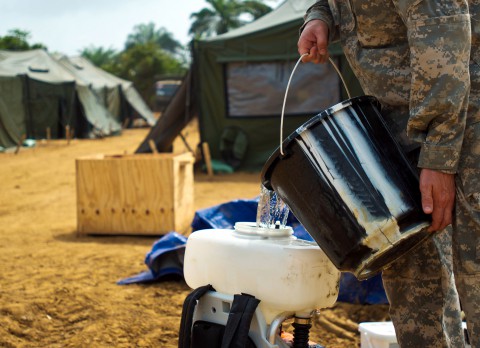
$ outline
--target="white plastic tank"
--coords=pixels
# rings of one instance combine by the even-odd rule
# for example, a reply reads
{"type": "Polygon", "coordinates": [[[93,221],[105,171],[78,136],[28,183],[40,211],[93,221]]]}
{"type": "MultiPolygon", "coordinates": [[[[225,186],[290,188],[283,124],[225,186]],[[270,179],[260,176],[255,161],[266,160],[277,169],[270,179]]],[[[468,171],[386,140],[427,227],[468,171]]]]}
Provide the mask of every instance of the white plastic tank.
{"type": "Polygon", "coordinates": [[[301,316],[314,310],[332,306],[337,301],[340,273],[316,243],[298,239],[292,235],[292,229],[288,227],[279,229],[257,228],[255,224],[242,222],[235,225],[235,230],[225,229],[211,229],[197,231],[189,236],[186,246],[184,262],[184,274],[187,284],[192,288],[210,284],[219,292],[231,295],[245,293],[252,295],[261,301],[259,306],[268,324],[278,315],[285,311],[294,312],[301,316]]]}

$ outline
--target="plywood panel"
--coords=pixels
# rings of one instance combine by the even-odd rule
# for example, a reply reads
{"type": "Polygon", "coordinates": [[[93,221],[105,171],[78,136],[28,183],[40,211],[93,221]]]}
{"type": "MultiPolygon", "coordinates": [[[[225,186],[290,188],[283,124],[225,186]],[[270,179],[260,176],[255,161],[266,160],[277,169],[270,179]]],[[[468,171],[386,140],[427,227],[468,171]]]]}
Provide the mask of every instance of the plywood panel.
{"type": "Polygon", "coordinates": [[[182,233],[187,230],[193,216],[193,156],[189,153],[179,155],[169,154],[145,154],[118,156],[108,156],[98,155],[76,160],[77,177],[78,233],[117,234],[162,234],[172,231],[182,233]]]}

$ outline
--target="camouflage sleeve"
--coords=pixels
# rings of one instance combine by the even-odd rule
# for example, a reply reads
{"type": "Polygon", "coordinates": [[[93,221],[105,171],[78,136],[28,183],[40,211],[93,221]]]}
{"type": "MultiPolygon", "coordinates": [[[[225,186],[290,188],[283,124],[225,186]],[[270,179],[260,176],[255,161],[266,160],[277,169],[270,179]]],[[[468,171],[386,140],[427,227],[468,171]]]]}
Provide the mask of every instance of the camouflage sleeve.
{"type": "Polygon", "coordinates": [[[334,5],[333,12],[329,5],[330,0],[317,0],[315,4],[310,7],[306,12],[304,19],[304,23],[300,29],[300,33],[304,27],[309,21],[317,19],[324,21],[328,25],[329,31],[329,43],[335,40],[337,36],[337,32],[336,30],[338,22],[334,20],[334,17],[336,8],[334,5]]]}
{"type": "Polygon", "coordinates": [[[457,169],[465,125],[470,84],[469,75],[469,62],[471,41],[470,24],[470,18],[468,12],[467,0],[448,1],[434,0],[436,1],[400,0],[397,6],[407,25],[410,50],[412,77],[410,96],[410,116],[407,128],[408,135],[412,140],[422,143],[418,167],[428,168],[454,174],[457,169]]]}

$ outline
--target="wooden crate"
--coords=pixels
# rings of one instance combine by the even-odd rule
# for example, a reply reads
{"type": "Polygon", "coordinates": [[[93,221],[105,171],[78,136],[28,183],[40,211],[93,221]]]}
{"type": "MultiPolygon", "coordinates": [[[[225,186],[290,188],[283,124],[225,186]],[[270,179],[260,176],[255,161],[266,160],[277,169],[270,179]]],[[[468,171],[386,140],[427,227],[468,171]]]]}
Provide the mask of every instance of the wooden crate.
{"type": "Polygon", "coordinates": [[[193,170],[193,156],[189,153],[180,154],[161,153],[157,154],[143,154],[111,156],[98,155],[76,159],[77,202],[77,225],[79,234],[121,234],[144,235],[159,235],[174,231],[181,233],[188,232],[194,215],[193,170]]]}

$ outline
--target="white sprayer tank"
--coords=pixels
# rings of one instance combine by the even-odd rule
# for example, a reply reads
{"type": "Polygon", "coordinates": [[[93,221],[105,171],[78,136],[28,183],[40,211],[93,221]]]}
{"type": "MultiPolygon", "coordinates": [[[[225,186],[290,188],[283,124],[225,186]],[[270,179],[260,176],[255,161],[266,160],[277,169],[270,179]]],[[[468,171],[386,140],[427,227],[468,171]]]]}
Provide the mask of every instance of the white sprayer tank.
{"type": "Polygon", "coordinates": [[[261,301],[259,306],[268,324],[278,315],[284,312],[294,312],[299,316],[307,315],[313,310],[332,306],[337,301],[340,273],[316,243],[298,239],[292,235],[291,227],[277,229],[271,228],[259,228],[253,223],[242,222],[235,225],[235,230],[225,229],[211,229],[198,231],[190,235],[187,241],[184,262],[184,276],[187,283],[191,288],[196,288],[210,283],[217,292],[233,295],[243,293],[252,295],[261,301]]]}

